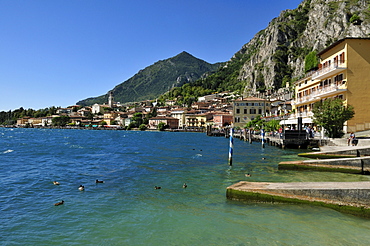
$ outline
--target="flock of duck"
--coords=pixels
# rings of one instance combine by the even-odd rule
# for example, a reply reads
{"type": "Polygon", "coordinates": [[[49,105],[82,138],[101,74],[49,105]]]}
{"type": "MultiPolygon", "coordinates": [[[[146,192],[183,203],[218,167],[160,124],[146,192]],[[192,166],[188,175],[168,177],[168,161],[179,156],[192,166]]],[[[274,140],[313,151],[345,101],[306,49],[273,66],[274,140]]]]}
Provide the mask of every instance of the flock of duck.
{"type": "MultiPolygon", "coordinates": [[[[58,206],[64,204],[64,200],[60,201],[62,202],[58,202],[53,205],[58,206]]],[[[80,185],[78,189],[78,190],[83,191],[84,191],[85,187],[82,185],[80,185]]],[[[104,183],[104,181],[96,179],[95,183],[104,183]]],[[[56,181],[53,181],[53,184],[56,185],[60,185],[60,183],[56,181]]],[[[252,174],[248,173],[244,175],[247,177],[251,177],[251,175],[252,174]]],[[[161,189],[161,187],[159,186],[154,186],[154,189],[161,189]]],[[[186,187],[187,189],[187,185],[185,182],[183,185],[184,190],[186,187]]],[[[267,159],[263,157],[262,159],[264,160],[267,159]]]]}
{"type": "MultiPolygon", "coordinates": [[[[161,187],[159,186],[154,186],[154,189],[161,189],[161,187]]],[[[187,185],[185,182],[182,187],[185,189],[186,187],[187,189],[187,185]]]]}
{"type": "MultiPolygon", "coordinates": [[[[86,188],[82,185],[81,184],[78,188],[79,191],[84,191],[85,189],[86,188]]],[[[53,205],[57,206],[62,205],[64,204],[64,200],[60,201],[62,202],[58,202],[53,205]]],[[[96,179],[95,183],[104,183],[104,181],[96,179]]],[[[61,184],[57,181],[53,181],[53,184],[55,185],[59,185],[61,184]]]]}
{"type": "MultiPolygon", "coordinates": [[[[58,202],[53,205],[57,206],[62,205],[64,204],[64,200],[60,201],[62,202],[58,202]]],[[[85,187],[82,185],[81,184],[78,188],[79,191],[84,191],[85,187]]],[[[104,183],[104,181],[100,180],[97,179],[95,182],[96,183],[104,183]]],[[[60,183],[56,181],[53,181],[53,184],[56,185],[60,185],[60,183]]],[[[161,187],[159,186],[154,186],[154,189],[161,189],[161,187]]],[[[185,189],[186,187],[187,189],[187,185],[185,182],[182,187],[185,189]]]]}

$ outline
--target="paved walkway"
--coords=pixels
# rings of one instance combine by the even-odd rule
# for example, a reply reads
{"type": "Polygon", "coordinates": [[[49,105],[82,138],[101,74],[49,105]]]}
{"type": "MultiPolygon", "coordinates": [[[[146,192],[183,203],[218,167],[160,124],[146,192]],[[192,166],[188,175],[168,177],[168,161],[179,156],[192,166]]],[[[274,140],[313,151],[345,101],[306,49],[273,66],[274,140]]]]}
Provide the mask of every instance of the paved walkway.
{"type": "Polygon", "coordinates": [[[324,146],[320,147],[320,152],[332,152],[341,151],[362,149],[366,148],[370,148],[370,141],[369,144],[364,146],[350,146],[346,145],[342,146],[324,146]]]}

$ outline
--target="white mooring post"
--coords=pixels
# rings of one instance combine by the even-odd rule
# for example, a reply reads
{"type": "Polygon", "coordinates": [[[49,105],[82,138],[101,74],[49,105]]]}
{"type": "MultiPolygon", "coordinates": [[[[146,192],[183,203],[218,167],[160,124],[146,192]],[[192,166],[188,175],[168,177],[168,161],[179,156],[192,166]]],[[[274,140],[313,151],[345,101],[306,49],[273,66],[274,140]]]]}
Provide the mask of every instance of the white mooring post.
{"type": "Polygon", "coordinates": [[[230,135],[229,140],[230,144],[229,149],[229,166],[232,166],[232,162],[233,146],[233,135],[234,129],[232,128],[230,128],[230,135]]]}
{"type": "Polygon", "coordinates": [[[264,140],[265,136],[265,130],[263,129],[261,129],[261,138],[262,148],[266,147],[265,146],[264,141],[265,143],[265,138],[264,140]]]}

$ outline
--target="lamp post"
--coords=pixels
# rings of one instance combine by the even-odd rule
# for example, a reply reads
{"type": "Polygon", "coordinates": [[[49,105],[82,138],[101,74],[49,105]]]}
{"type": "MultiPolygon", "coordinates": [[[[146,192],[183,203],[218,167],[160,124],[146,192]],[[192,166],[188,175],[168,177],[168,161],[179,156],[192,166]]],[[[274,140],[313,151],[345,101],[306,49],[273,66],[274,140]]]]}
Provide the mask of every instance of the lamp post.
{"type": "Polygon", "coordinates": [[[285,123],[286,109],[286,102],[284,99],[283,112],[284,112],[283,117],[283,139],[285,139],[285,123]]]}

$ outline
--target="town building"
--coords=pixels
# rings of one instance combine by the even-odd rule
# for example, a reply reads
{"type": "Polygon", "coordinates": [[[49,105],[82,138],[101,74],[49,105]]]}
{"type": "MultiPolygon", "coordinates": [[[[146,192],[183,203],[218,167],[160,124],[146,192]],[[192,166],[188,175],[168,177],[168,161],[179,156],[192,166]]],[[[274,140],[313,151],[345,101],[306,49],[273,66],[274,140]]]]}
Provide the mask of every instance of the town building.
{"type": "Polygon", "coordinates": [[[231,114],[221,113],[216,113],[218,114],[213,114],[213,127],[216,128],[222,128],[231,125],[231,124],[233,121],[233,116],[231,114]]]}
{"type": "Polygon", "coordinates": [[[243,127],[249,122],[254,119],[259,115],[260,116],[264,116],[270,113],[270,104],[268,100],[266,99],[259,98],[255,97],[247,97],[249,98],[245,98],[238,100],[233,101],[233,120],[234,118],[233,125],[235,127],[243,127]]]}
{"type": "Polygon", "coordinates": [[[178,127],[179,129],[183,129],[186,125],[185,117],[186,111],[187,113],[186,109],[181,108],[177,108],[171,111],[171,117],[177,118],[179,120],[178,123],[178,127]]]}
{"type": "Polygon", "coordinates": [[[92,113],[94,114],[103,113],[104,111],[104,107],[107,107],[107,105],[100,105],[96,103],[97,104],[92,105],[92,113]]]}
{"type": "Polygon", "coordinates": [[[322,51],[318,53],[320,60],[319,69],[306,77],[295,82],[295,98],[292,103],[294,113],[289,119],[295,121],[298,117],[302,117],[302,124],[312,124],[312,112],[313,106],[316,102],[330,98],[339,98],[344,100],[344,104],[353,106],[355,111],[355,116],[347,122],[344,128],[344,132],[356,132],[370,129],[370,116],[368,112],[370,105],[369,95],[370,93],[370,78],[369,74],[370,68],[370,38],[344,38],[334,43],[322,51]]]}
{"type": "Polygon", "coordinates": [[[211,124],[210,120],[212,120],[213,116],[212,114],[208,113],[199,113],[199,111],[190,111],[185,114],[185,125],[186,130],[194,131],[203,131],[206,129],[206,125],[209,124],[211,124]]]}
{"type": "Polygon", "coordinates": [[[109,112],[105,112],[103,116],[104,116],[104,120],[107,124],[108,125],[112,125],[112,123],[116,122],[115,124],[117,123],[116,118],[120,115],[119,112],[115,111],[111,111],[109,112]]]}
{"type": "Polygon", "coordinates": [[[149,119],[149,129],[158,129],[158,127],[159,123],[163,123],[168,126],[169,129],[177,129],[179,124],[178,121],[180,121],[176,118],[172,117],[161,116],[157,116],[149,119]]]}

